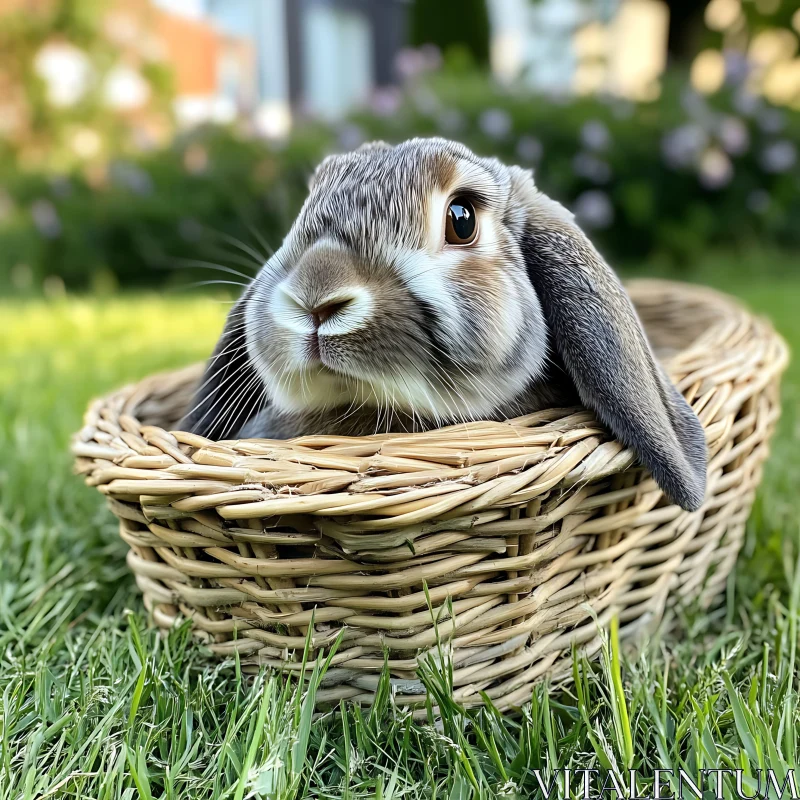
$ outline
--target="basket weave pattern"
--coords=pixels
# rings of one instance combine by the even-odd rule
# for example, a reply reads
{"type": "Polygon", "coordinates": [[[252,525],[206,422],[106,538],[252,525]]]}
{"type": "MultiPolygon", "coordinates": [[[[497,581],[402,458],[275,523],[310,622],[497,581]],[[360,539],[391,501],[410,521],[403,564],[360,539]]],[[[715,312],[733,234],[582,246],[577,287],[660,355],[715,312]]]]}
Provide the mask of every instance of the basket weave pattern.
{"type": "Polygon", "coordinates": [[[202,366],[152,377],[93,403],[72,445],[79,472],[105,495],[130,548],[128,562],[155,623],[165,629],[188,616],[196,633],[220,656],[238,652],[247,667],[267,665],[296,671],[309,634],[313,660],[342,636],[317,702],[372,701],[382,668],[388,663],[397,702],[414,705],[425,698],[416,670],[423,659],[445,648],[452,660],[455,698],[466,704],[479,703],[484,690],[502,710],[525,702],[536,679],[566,672],[572,642],[593,653],[601,644],[597,629],[618,614],[623,635],[649,628],[670,603],[696,598],[709,603],[722,587],[738,553],[771,435],[779,415],[778,382],[787,360],[786,346],[766,322],[751,315],[729,298],[707,289],[647,280],[628,287],[654,346],[704,425],[710,453],[708,496],[702,509],[690,514],[667,502],[648,474],[584,409],[551,409],[506,422],[471,423],[425,433],[354,438],[319,436],[287,441],[248,440],[217,442],[169,429],[187,409],[202,366]]]}

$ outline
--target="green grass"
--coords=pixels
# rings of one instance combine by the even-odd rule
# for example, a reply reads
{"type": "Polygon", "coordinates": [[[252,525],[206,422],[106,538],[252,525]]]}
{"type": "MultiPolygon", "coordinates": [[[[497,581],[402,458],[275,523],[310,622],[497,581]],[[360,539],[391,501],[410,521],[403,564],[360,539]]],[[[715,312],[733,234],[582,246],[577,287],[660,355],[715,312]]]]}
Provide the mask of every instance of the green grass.
{"type": "MultiPolygon", "coordinates": [[[[151,630],[124,561],[125,548],[99,495],[72,476],[67,444],[90,397],[147,373],[202,358],[210,350],[226,307],[211,300],[156,296],[0,305],[0,798],[421,797],[529,797],[538,789],[536,769],[546,784],[560,767],[614,769],[627,785],[627,769],[639,768],[643,795],[655,768],[740,767],[753,776],[758,768],[773,768],[778,779],[797,763],[800,726],[796,649],[800,593],[797,544],[800,503],[800,365],[793,363],[786,377],[784,417],[735,575],[724,603],[711,613],[683,612],[678,633],[655,636],[638,652],[621,651],[612,635],[599,662],[575,661],[575,684],[548,692],[541,686],[521,715],[502,717],[489,708],[466,713],[447,699],[447,675],[428,675],[429,687],[442,703],[442,721],[424,725],[393,709],[387,694],[372,710],[348,709],[312,722],[313,688],[304,694],[277,675],[243,678],[235,662],[217,663],[192,641],[185,627],[162,639],[151,630]]],[[[735,280],[711,266],[703,273],[771,317],[796,350],[800,344],[800,276],[760,278],[758,268],[735,280]]],[[[725,796],[732,796],[734,783],[726,777],[725,796]]]]}

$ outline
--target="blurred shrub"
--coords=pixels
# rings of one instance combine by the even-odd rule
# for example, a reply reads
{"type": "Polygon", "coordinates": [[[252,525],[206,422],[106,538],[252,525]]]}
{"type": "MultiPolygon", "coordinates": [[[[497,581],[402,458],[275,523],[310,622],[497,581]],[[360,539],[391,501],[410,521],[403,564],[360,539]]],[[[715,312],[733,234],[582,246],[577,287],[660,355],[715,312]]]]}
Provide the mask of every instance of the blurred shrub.
{"type": "Polygon", "coordinates": [[[291,209],[300,208],[308,177],[324,146],[311,138],[296,139],[280,151],[258,141],[243,139],[224,129],[207,129],[177,140],[168,148],[135,158],[121,158],[59,176],[23,173],[0,166],[0,281],[24,290],[38,287],[49,276],[57,276],[72,288],[102,288],[115,285],[155,285],[195,279],[227,277],[206,273],[200,264],[187,263],[186,259],[220,264],[246,273],[272,248],[277,246],[291,222],[291,209]]]}
{"type": "Polygon", "coordinates": [[[38,287],[49,276],[59,276],[68,286],[80,288],[113,284],[165,283],[186,276],[181,259],[208,260],[239,270],[256,261],[266,244],[276,248],[303,199],[308,175],[325,152],[349,149],[372,137],[397,141],[413,135],[440,135],[462,140],[478,152],[533,167],[540,188],[568,205],[614,265],[654,258],[673,270],[691,271],[692,262],[707,248],[796,247],[800,244],[800,168],[796,144],[800,141],[800,114],[770,107],[733,85],[709,100],[684,89],[682,80],[666,86],[658,102],[634,106],[613,98],[563,100],[533,96],[519,87],[501,88],[463,65],[431,73],[424,54],[406,60],[407,88],[403,95],[379,94],[373,105],[334,129],[306,125],[279,147],[225,130],[201,130],[175,141],[169,148],[132,158],[113,160],[57,176],[22,172],[9,160],[0,162],[0,283],[38,287]]]}
{"type": "Polygon", "coordinates": [[[488,65],[490,46],[490,27],[489,16],[485,0],[413,0],[410,10],[410,27],[411,41],[415,46],[434,45],[442,52],[448,53],[453,47],[465,50],[477,64],[488,65]]]}

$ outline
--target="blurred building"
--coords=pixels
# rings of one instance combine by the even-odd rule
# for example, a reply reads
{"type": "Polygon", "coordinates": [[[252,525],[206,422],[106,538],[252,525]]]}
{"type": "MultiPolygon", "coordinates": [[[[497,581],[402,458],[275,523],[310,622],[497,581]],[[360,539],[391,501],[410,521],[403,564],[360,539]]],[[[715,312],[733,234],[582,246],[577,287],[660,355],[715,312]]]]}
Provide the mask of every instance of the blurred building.
{"type": "MultiPolygon", "coordinates": [[[[101,84],[100,103],[126,121],[142,143],[168,138],[172,125],[161,98],[169,93],[152,80],[155,65],[170,73],[175,117],[181,126],[246,119],[265,136],[286,135],[295,117],[313,116],[336,121],[396,81],[396,58],[405,45],[409,0],[108,0],[89,6],[107,54],[96,59],[96,48],[84,46],[61,33],[56,16],[63,0],[0,0],[0,19],[10,12],[48,19],[53,32],[34,55],[32,68],[45,85],[47,101],[52,108],[75,109],[101,84]]],[[[500,80],[522,80],[536,90],[560,95],[606,91],[634,99],[652,98],[665,65],[669,14],[664,0],[487,0],[491,21],[492,69],[500,80]]],[[[18,74],[26,65],[11,67],[0,59],[0,135],[25,145],[37,114],[18,74]]],[[[84,158],[100,147],[97,132],[88,119],[86,128],[69,133],[84,158]]]]}
{"type": "MultiPolygon", "coordinates": [[[[84,35],[71,37],[58,20],[63,7],[58,0],[0,0],[0,26],[13,14],[42,20],[38,30],[34,25],[28,35],[39,42],[31,59],[21,49],[0,59],[0,133],[24,143],[37,112],[30,105],[37,99],[24,90],[26,70],[42,80],[47,106],[89,123],[96,122],[104,111],[115,115],[129,125],[142,143],[169,137],[172,125],[160,101],[171,94],[178,123],[188,125],[210,120],[220,122],[230,121],[255,109],[258,99],[256,51],[248,37],[238,37],[219,28],[210,20],[183,13],[187,6],[175,0],[165,8],[152,0],[109,0],[87,8],[84,35]],[[159,86],[153,82],[153,68],[164,68],[170,77],[159,86]],[[86,111],[87,100],[97,106],[91,114],[86,111]]],[[[96,129],[75,130],[81,153],[87,157],[100,146],[96,129]]]]}
{"type": "Polygon", "coordinates": [[[489,0],[492,25],[492,69],[501,80],[521,79],[537,90],[553,94],[587,93],[607,91],[633,99],[647,99],[657,90],[657,82],[666,65],[669,12],[666,4],[660,0],[536,0],[489,0]]]}
{"type": "Polygon", "coordinates": [[[206,121],[226,122],[253,112],[258,102],[255,49],[249,39],[229,34],[208,21],[166,12],[159,9],[152,20],[152,32],[159,42],[166,61],[171,65],[175,91],[174,108],[178,121],[183,125],[191,125],[206,121]]]}
{"type": "Polygon", "coordinates": [[[393,83],[395,57],[405,41],[406,0],[204,0],[204,11],[217,27],[233,35],[250,41],[256,53],[257,97],[256,122],[265,133],[279,135],[289,128],[292,112],[335,119],[369,99],[374,90],[393,83]]]}
{"type": "MultiPolygon", "coordinates": [[[[0,0],[0,19],[13,12],[42,18],[45,25],[54,25],[51,38],[36,57],[34,69],[43,78],[53,106],[74,108],[102,80],[104,104],[143,131],[143,139],[160,139],[168,135],[166,119],[155,112],[153,87],[146,76],[153,64],[163,65],[170,72],[174,114],[179,126],[247,119],[265,135],[280,136],[289,130],[293,116],[309,115],[335,120],[371,98],[375,91],[395,82],[395,59],[405,42],[407,0],[107,0],[92,6],[88,18],[116,56],[113,64],[94,62],[92,52],[59,33],[57,18],[61,0],[0,0]]],[[[16,138],[26,137],[25,119],[35,116],[26,110],[24,92],[15,86],[0,58],[0,109],[0,134],[13,127],[16,138]]]]}

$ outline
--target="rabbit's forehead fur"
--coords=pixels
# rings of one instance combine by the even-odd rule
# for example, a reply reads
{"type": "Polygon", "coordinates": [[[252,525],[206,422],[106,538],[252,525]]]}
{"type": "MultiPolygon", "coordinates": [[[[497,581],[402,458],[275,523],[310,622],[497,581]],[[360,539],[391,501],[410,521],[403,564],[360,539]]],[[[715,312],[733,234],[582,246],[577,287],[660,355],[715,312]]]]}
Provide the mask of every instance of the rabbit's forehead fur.
{"type": "Polygon", "coordinates": [[[385,404],[446,419],[503,408],[541,373],[546,358],[547,334],[539,301],[527,275],[519,241],[529,193],[536,193],[529,173],[477,156],[462,145],[441,139],[415,139],[396,146],[376,142],[351,153],[328,157],[314,173],[308,198],[280,249],[259,274],[246,309],[249,352],[278,405],[288,409],[354,403],[385,404]],[[475,245],[453,246],[445,244],[445,222],[448,203],[459,194],[474,198],[479,232],[475,245]],[[347,299],[349,304],[319,328],[319,363],[309,355],[313,320],[304,310],[347,299]]]}
{"type": "Polygon", "coordinates": [[[444,140],[417,139],[392,147],[376,142],[352,153],[330,157],[321,164],[314,176],[310,195],[297,221],[296,230],[298,237],[307,241],[332,233],[366,255],[375,250],[379,252],[389,246],[425,249],[433,228],[438,232],[444,219],[445,203],[449,195],[466,190],[477,194],[484,199],[488,210],[503,213],[508,197],[509,181],[508,170],[496,160],[479,158],[462,145],[444,140]]]}

